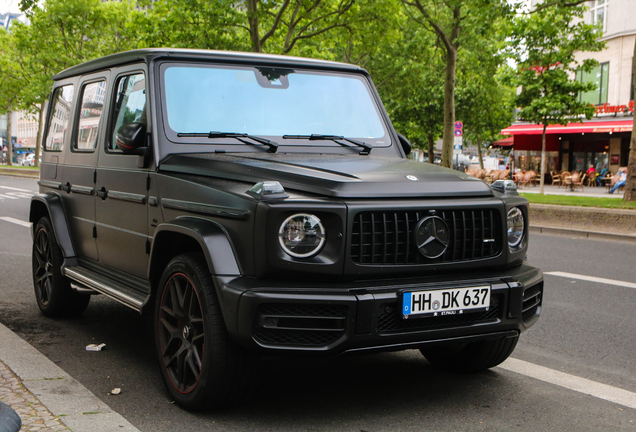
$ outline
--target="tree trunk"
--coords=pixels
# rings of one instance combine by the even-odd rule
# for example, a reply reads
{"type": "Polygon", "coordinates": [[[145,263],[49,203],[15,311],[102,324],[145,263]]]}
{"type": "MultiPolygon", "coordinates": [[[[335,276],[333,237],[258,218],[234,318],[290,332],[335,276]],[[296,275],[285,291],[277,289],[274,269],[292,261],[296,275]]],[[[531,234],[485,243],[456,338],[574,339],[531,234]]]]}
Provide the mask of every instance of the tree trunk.
{"type": "Polygon", "coordinates": [[[246,2],[248,14],[248,20],[250,31],[250,37],[252,44],[252,52],[262,53],[262,49],[259,32],[258,21],[258,10],[257,8],[258,4],[258,0],[247,0],[246,2]]]}
{"type": "Polygon", "coordinates": [[[434,144],[435,146],[434,138],[432,134],[427,134],[428,140],[428,163],[433,164],[434,164],[434,144]]]}
{"type": "MultiPolygon", "coordinates": [[[[636,201],[636,115],[633,116],[633,125],[630,144],[628,167],[628,169],[623,201],[636,201]]],[[[635,41],[634,49],[634,53],[632,65],[632,72],[633,76],[636,76],[636,43],[635,41]]],[[[636,81],[634,81],[634,87],[636,90],[636,81]]]]}
{"type": "Polygon", "coordinates": [[[40,106],[38,125],[36,136],[36,153],[34,159],[34,166],[39,168],[40,164],[39,156],[40,156],[42,145],[41,141],[42,137],[42,130],[44,126],[44,113],[45,109],[44,108],[45,104],[43,102],[40,106]]]}
{"type": "Polygon", "coordinates": [[[12,134],[11,132],[12,126],[11,122],[12,112],[10,108],[7,112],[7,165],[12,166],[13,164],[12,157],[13,159],[13,155],[12,134]]]}
{"type": "Polygon", "coordinates": [[[478,156],[480,165],[480,167],[483,171],[484,167],[483,158],[481,144],[481,139],[477,138],[476,140],[478,152],[478,156]]]}
{"type": "Polygon", "coordinates": [[[547,124],[543,124],[542,141],[542,149],[541,158],[540,181],[540,194],[544,194],[544,180],[546,169],[546,132],[547,124]]]}
{"type": "Polygon", "coordinates": [[[445,167],[452,167],[454,135],[455,111],[455,103],[454,99],[456,75],[457,51],[456,47],[447,47],[446,52],[446,65],[444,91],[444,108],[443,141],[441,165],[445,167]]]}

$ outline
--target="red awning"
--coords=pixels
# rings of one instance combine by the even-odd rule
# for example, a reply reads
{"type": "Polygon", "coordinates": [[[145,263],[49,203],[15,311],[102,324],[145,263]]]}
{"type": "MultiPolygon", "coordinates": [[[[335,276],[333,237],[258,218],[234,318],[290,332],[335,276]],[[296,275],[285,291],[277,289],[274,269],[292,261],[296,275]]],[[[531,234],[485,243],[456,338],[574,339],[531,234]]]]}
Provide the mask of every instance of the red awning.
{"type": "MultiPolygon", "coordinates": [[[[583,133],[598,133],[621,132],[631,132],[633,127],[633,119],[628,120],[614,121],[597,121],[581,123],[569,123],[565,126],[559,125],[549,125],[546,130],[546,134],[560,134],[583,133]]],[[[543,126],[535,124],[527,124],[523,125],[513,125],[501,131],[501,135],[541,135],[543,130],[543,126]]]]}
{"type": "Polygon", "coordinates": [[[509,148],[513,147],[514,143],[514,136],[510,136],[512,137],[508,137],[501,140],[496,141],[493,143],[493,147],[509,148]]]}

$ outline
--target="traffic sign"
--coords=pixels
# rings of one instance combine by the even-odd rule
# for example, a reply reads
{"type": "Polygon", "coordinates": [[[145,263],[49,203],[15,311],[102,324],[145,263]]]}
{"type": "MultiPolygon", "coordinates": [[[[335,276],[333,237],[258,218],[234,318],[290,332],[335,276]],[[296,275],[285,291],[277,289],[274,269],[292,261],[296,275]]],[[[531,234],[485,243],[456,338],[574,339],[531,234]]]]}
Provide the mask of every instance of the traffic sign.
{"type": "Polygon", "coordinates": [[[454,127],[455,125],[455,130],[454,135],[457,137],[461,137],[463,134],[463,123],[460,121],[456,121],[454,127]]]}

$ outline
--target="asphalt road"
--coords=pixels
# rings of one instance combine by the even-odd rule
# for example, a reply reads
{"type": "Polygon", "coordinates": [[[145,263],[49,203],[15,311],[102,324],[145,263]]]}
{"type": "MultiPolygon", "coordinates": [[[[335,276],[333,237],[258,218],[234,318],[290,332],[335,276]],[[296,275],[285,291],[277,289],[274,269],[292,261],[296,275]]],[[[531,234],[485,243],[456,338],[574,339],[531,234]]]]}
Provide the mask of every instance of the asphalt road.
{"type": "MultiPolygon", "coordinates": [[[[231,431],[242,430],[275,431],[580,431],[636,431],[636,409],[550,383],[545,369],[537,368],[538,379],[500,367],[479,374],[458,375],[439,372],[430,366],[417,351],[352,356],[323,360],[264,360],[259,368],[260,379],[251,398],[230,412],[191,414],[171,403],[163,386],[155,358],[149,322],[133,311],[102,296],[95,297],[81,318],[53,320],[41,316],[34,300],[30,269],[31,238],[28,228],[2,218],[28,220],[29,195],[37,190],[36,181],[0,176],[0,321],[30,343],[142,431],[231,431]],[[86,352],[87,343],[107,343],[107,351],[86,352]],[[107,392],[116,387],[123,388],[119,396],[109,396],[107,392]]],[[[568,379],[609,385],[610,392],[621,388],[636,398],[636,344],[634,340],[636,293],[635,288],[547,274],[543,313],[538,323],[522,336],[513,357],[528,363],[531,369],[537,365],[567,374],[568,379]]],[[[544,235],[533,235],[528,260],[546,272],[563,272],[636,283],[636,244],[544,235]]]]}

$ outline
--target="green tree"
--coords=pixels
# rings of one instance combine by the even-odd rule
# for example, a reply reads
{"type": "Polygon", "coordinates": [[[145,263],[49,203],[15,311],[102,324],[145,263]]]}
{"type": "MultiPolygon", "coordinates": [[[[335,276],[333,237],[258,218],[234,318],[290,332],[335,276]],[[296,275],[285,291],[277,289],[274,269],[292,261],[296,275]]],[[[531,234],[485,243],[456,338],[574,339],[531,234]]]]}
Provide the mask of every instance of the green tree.
{"type": "Polygon", "coordinates": [[[492,142],[500,137],[500,131],[509,125],[513,119],[515,89],[505,85],[506,58],[504,54],[505,44],[506,26],[502,25],[491,38],[484,38],[474,41],[470,50],[466,49],[460,54],[458,73],[456,98],[457,102],[457,118],[462,120],[464,127],[464,139],[477,146],[480,168],[484,169],[482,151],[488,141],[492,142]]]}
{"type": "MultiPolygon", "coordinates": [[[[623,200],[626,201],[636,201],[636,115],[634,115],[634,119],[630,143],[627,179],[623,200]]],[[[635,43],[632,65],[632,77],[636,76],[636,45],[635,43]]],[[[636,80],[632,83],[633,87],[636,92],[636,80]]]]}
{"type": "MultiPolygon", "coordinates": [[[[44,110],[44,106],[51,88],[53,75],[76,64],[109,54],[129,49],[133,46],[134,38],[130,38],[131,28],[129,19],[135,15],[136,9],[128,2],[102,2],[98,0],[49,0],[43,4],[22,2],[31,24],[16,23],[11,28],[11,32],[3,34],[0,38],[0,47],[2,54],[0,65],[0,112],[5,111],[10,107],[15,110],[24,110],[39,117],[36,154],[40,152],[44,110]]],[[[35,157],[35,163],[39,165],[39,158],[35,157]]]]}
{"type": "Polygon", "coordinates": [[[502,18],[507,16],[509,9],[506,3],[499,0],[447,0],[440,2],[433,0],[401,0],[407,11],[422,27],[430,30],[438,37],[445,54],[443,143],[441,164],[449,168],[452,163],[452,149],[454,138],[456,71],[459,51],[460,47],[469,46],[474,42],[493,34],[496,27],[493,23],[502,18]]]}
{"type": "Polygon", "coordinates": [[[521,16],[517,19],[512,36],[513,56],[517,63],[517,70],[510,82],[522,88],[516,99],[516,105],[521,109],[520,117],[529,122],[543,125],[540,185],[540,193],[544,194],[544,178],[546,170],[545,142],[545,131],[549,124],[564,124],[591,118],[594,112],[594,105],[577,101],[579,93],[594,90],[596,84],[579,82],[574,79],[578,70],[588,72],[597,64],[596,60],[587,59],[580,63],[575,60],[575,53],[581,51],[592,52],[601,50],[605,44],[596,40],[596,27],[585,23],[582,19],[584,7],[564,7],[554,6],[521,16]]]}
{"type": "Polygon", "coordinates": [[[428,149],[429,162],[433,163],[435,141],[441,136],[443,120],[444,92],[444,76],[438,72],[444,68],[444,52],[439,46],[434,35],[422,28],[406,16],[402,16],[399,22],[398,32],[392,37],[385,40],[381,50],[372,57],[368,65],[382,99],[396,129],[408,137],[415,148],[428,149]]]}

